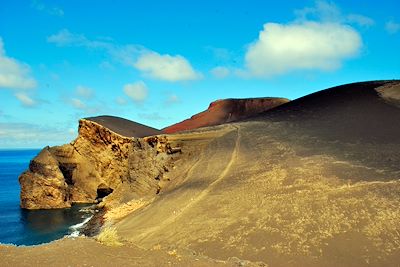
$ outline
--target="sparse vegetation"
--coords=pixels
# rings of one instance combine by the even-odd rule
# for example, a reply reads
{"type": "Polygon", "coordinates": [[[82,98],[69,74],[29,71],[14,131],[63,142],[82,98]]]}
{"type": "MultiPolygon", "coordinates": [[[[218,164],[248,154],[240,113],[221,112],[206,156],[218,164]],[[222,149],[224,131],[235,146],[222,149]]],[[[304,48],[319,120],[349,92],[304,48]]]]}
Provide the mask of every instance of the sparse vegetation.
{"type": "Polygon", "coordinates": [[[115,227],[109,226],[104,226],[100,233],[96,238],[98,241],[105,245],[110,246],[121,246],[124,245],[120,242],[117,231],[116,231],[115,227]]]}
{"type": "Polygon", "coordinates": [[[148,202],[145,201],[141,199],[135,199],[112,209],[106,213],[105,217],[106,221],[110,222],[113,221],[117,221],[132,213],[133,212],[147,204],[148,202]]]}

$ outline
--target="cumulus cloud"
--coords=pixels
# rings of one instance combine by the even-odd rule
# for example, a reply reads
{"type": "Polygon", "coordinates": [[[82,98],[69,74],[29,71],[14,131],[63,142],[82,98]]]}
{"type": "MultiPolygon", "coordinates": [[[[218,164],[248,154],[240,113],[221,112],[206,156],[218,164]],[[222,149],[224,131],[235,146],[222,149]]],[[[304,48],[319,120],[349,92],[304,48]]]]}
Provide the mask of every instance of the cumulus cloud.
{"type": "Polygon", "coordinates": [[[397,23],[393,21],[390,21],[386,22],[385,26],[385,30],[390,34],[394,34],[400,31],[400,23],[397,23]]]}
{"type": "Polygon", "coordinates": [[[37,105],[37,102],[28,95],[26,93],[18,92],[20,93],[16,93],[15,96],[21,103],[23,106],[28,107],[32,107],[37,105]]]}
{"type": "Polygon", "coordinates": [[[197,73],[192,67],[190,63],[183,57],[179,55],[173,56],[167,54],[165,55],[161,55],[155,52],[148,52],[141,55],[135,63],[134,65],[136,68],[152,78],[173,82],[177,81],[192,80],[201,78],[201,74],[197,73]]]}
{"type": "Polygon", "coordinates": [[[4,44],[2,39],[0,36],[0,88],[19,89],[27,89],[36,87],[36,83],[35,79],[31,77],[30,72],[30,67],[26,64],[19,61],[13,58],[7,56],[4,48],[4,44]]]}
{"type": "Polygon", "coordinates": [[[142,102],[147,98],[148,94],[148,89],[146,85],[143,81],[139,81],[139,82],[128,84],[126,84],[123,88],[124,93],[135,102],[140,103],[138,102],[142,102]]]}
{"type": "Polygon", "coordinates": [[[289,24],[266,23],[257,40],[249,46],[245,56],[245,63],[249,76],[267,77],[281,74],[295,70],[309,70],[313,69],[326,70],[333,70],[339,68],[343,60],[356,56],[362,45],[361,36],[352,27],[337,23],[327,23],[306,21],[304,22],[296,22],[289,24]]]}
{"type": "Polygon", "coordinates": [[[221,66],[217,66],[210,71],[213,76],[220,79],[224,78],[228,76],[229,76],[230,72],[229,68],[221,66]]]}
{"type": "Polygon", "coordinates": [[[80,85],[79,84],[76,88],[76,94],[80,97],[82,97],[88,99],[92,98],[94,96],[94,92],[91,88],[80,85]]]}
{"type": "MultiPolygon", "coordinates": [[[[173,82],[177,81],[192,80],[198,79],[202,77],[200,73],[195,71],[187,59],[180,55],[172,56],[167,54],[163,55],[137,44],[119,45],[112,42],[112,40],[94,40],[88,39],[85,35],[73,33],[66,29],[63,29],[57,33],[47,37],[47,41],[58,46],[65,46],[84,47],[88,49],[95,49],[105,51],[112,59],[125,65],[132,66],[150,77],[157,79],[173,82]]],[[[113,66],[109,62],[100,64],[101,67],[109,68],[113,66]]]]}

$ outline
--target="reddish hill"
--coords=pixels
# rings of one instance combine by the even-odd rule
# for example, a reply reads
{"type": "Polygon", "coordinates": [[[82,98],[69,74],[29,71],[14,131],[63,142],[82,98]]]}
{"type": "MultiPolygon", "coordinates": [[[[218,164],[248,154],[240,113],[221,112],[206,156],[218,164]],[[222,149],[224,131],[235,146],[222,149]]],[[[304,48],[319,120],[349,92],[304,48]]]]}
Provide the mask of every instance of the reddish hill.
{"type": "Polygon", "coordinates": [[[167,127],[163,129],[163,133],[173,133],[181,131],[194,129],[202,127],[217,125],[229,122],[245,119],[283,104],[289,102],[289,100],[285,98],[273,98],[269,97],[267,98],[259,98],[237,99],[230,99],[218,100],[211,103],[208,109],[195,115],[190,118],[176,124],[167,127]]]}

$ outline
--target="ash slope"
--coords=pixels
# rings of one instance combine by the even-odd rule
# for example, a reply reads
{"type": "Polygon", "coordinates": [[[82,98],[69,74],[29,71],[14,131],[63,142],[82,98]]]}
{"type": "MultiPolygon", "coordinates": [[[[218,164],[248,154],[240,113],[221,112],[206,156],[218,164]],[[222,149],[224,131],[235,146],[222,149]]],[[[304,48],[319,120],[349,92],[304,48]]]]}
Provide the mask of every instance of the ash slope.
{"type": "Polygon", "coordinates": [[[196,129],[201,127],[212,126],[245,119],[266,111],[288,102],[289,100],[285,98],[273,98],[270,97],[266,98],[259,98],[237,99],[228,99],[218,100],[210,104],[208,109],[195,115],[190,118],[183,121],[167,127],[163,129],[163,132],[168,134],[188,130],[196,129]]]}
{"type": "Polygon", "coordinates": [[[379,143],[385,143],[398,141],[400,134],[400,112],[397,104],[400,102],[400,96],[399,81],[371,81],[344,85],[317,92],[280,106],[270,112],[264,112],[260,117],[261,120],[286,121],[293,123],[297,128],[309,129],[310,133],[328,140],[353,141],[363,141],[379,143]]]}
{"type": "Polygon", "coordinates": [[[127,137],[135,137],[140,138],[153,135],[161,134],[161,131],[151,127],[119,117],[109,116],[105,116],[90,117],[85,119],[87,120],[95,122],[112,131],[120,135],[127,137]]]}
{"type": "Polygon", "coordinates": [[[293,101],[252,120],[202,129],[196,131],[168,136],[170,141],[179,144],[185,157],[177,161],[175,167],[165,178],[172,180],[150,204],[121,219],[115,219],[114,223],[121,238],[147,248],[157,245],[191,249],[210,257],[223,260],[232,257],[263,263],[273,266],[396,266],[400,260],[400,180],[400,109],[385,97],[384,90],[400,91],[399,81],[388,81],[351,84],[330,89],[293,101]]]}

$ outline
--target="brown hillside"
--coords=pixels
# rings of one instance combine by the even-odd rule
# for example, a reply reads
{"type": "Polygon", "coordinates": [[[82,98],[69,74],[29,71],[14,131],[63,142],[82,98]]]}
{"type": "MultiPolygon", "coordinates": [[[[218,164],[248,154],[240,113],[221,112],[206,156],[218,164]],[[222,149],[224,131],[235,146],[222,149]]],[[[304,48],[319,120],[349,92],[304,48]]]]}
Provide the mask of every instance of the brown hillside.
{"type": "Polygon", "coordinates": [[[237,99],[230,99],[218,100],[210,104],[208,109],[193,116],[191,118],[170,126],[163,129],[163,133],[173,133],[188,130],[196,129],[202,127],[218,125],[229,122],[241,120],[261,113],[288,102],[289,100],[285,98],[259,98],[237,99]]]}

